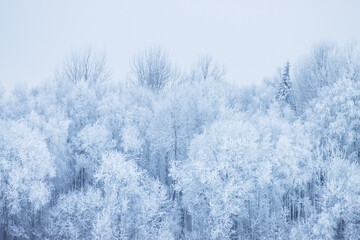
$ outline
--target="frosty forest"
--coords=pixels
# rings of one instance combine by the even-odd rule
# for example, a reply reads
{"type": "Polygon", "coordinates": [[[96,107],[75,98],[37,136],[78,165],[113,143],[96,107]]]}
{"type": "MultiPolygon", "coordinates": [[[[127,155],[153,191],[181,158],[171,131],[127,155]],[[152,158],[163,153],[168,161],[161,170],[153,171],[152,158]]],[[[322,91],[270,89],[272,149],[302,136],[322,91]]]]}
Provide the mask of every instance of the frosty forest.
{"type": "Polygon", "coordinates": [[[360,239],[360,52],[356,44],[337,45],[333,43],[322,42],[316,44],[297,62],[286,63],[259,85],[240,87],[227,81],[225,72],[212,56],[204,55],[194,62],[193,69],[187,72],[179,70],[165,51],[160,48],[149,48],[139,52],[130,65],[127,80],[123,82],[114,81],[104,58],[92,50],[70,53],[51,80],[35,87],[16,86],[9,94],[0,93],[0,239],[253,239],[360,239]]]}

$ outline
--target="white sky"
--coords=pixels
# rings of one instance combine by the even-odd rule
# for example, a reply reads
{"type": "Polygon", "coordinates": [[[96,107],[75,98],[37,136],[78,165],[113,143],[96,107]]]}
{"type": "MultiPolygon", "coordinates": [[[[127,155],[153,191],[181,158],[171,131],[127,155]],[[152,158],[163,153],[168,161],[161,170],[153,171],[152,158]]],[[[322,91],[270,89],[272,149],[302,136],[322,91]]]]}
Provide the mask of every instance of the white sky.
{"type": "Polygon", "coordinates": [[[26,83],[30,86],[41,81],[45,81],[53,75],[56,68],[72,50],[79,50],[91,47],[100,54],[105,52],[115,79],[124,79],[128,71],[129,62],[135,54],[146,46],[159,46],[167,50],[171,58],[181,67],[189,67],[194,64],[200,54],[209,53],[220,63],[226,67],[228,79],[241,85],[260,82],[265,76],[272,76],[278,67],[283,65],[288,58],[292,63],[308,52],[313,44],[321,40],[334,41],[340,44],[360,39],[360,1],[354,0],[262,0],[243,1],[227,0],[157,0],[153,1],[147,0],[116,1],[104,0],[53,0],[0,0],[0,84],[8,89],[16,83],[26,83]]]}

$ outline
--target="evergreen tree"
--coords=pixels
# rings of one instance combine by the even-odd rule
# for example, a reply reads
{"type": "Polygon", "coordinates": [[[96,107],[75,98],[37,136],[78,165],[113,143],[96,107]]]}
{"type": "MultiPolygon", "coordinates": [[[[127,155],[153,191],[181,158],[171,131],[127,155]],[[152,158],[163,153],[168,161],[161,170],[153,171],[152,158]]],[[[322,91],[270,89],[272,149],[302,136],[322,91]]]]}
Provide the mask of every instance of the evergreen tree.
{"type": "Polygon", "coordinates": [[[289,104],[292,110],[296,111],[295,99],[294,94],[292,83],[290,79],[290,64],[287,60],[287,64],[286,62],[281,78],[281,81],[279,85],[276,97],[278,101],[282,102],[286,104],[289,104]]]}

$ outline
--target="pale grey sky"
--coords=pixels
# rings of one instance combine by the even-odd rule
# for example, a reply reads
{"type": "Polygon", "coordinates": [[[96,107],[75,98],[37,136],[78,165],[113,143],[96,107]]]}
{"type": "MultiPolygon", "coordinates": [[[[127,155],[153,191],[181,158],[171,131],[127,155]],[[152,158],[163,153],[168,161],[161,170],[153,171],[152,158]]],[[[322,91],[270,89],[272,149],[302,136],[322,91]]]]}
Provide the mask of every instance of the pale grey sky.
{"type": "Polygon", "coordinates": [[[220,0],[134,0],[130,1],[90,0],[0,0],[0,85],[10,89],[14,84],[26,82],[29,86],[48,79],[53,75],[56,68],[73,49],[79,50],[91,47],[98,53],[105,52],[110,66],[116,79],[124,79],[128,71],[129,62],[135,54],[146,46],[160,46],[167,50],[170,56],[179,66],[190,67],[197,59],[200,54],[209,53],[220,63],[226,67],[228,79],[242,85],[261,81],[263,77],[273,75],[278,67],[283,65],[288,58],[292,63],[308,52],[313,44],[322,40],[330,40],[341,44],[350,41],[360,41],[360,1],[354,0],[292,0],[254,0],[250,1],[220,0]]]}

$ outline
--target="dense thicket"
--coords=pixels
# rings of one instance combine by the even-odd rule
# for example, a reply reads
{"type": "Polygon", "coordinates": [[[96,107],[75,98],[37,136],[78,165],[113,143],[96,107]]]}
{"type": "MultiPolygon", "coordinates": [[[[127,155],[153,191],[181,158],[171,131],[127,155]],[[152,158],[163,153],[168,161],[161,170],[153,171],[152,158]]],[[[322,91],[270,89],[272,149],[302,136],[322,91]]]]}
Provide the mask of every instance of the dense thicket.
{"type": "Polygon", "coordinates": [[[0,239],[360,239],[360,54],[354,45],[340,47],[333,44],[322,43],[316,45],[309,54],[296,64],[287,63],[279,75],[265,80],[262,85],[240,88],[223,80],[224,73],[209,56],[202,56],[191,73],[179,73],[163,51],[151,49],[137,56],[132,64],[132,74],[127,83],[117,83],[111,80],[103,58],[97,58],[93,53],[75,54],[68,58],[53,80],[35,88],[17,87],[7,97],[0,93],[0,239]]]}

